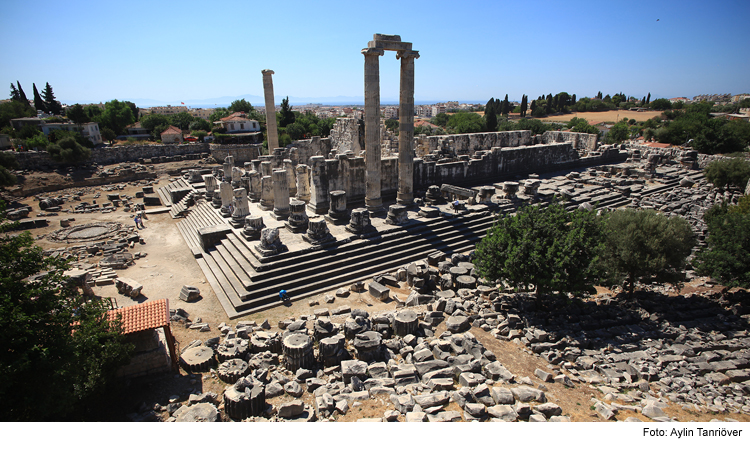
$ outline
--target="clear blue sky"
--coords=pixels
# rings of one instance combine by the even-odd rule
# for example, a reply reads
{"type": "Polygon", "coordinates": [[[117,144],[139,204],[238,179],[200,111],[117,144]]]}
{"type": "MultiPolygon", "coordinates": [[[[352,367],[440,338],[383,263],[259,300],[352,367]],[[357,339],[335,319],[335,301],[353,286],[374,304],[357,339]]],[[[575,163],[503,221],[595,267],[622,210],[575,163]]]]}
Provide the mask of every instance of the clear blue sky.
{"type": "MultiPolygon", "coordinates": [[[[422,55],[415,63],[415,100],[483,101],[508,94],[511,100],[564,91],[580,97],[621,92],[641,98],[651,91],[652,98],[750,92],[750,1],[608,1],[387,1],[368,2],[350,1],[164,1],[2,0],[0,7],[0,62],[0,98],[8,98],[11,82],[20,81],[28,97],[32,96],[32,82],[40,89],[49,81],[58,99],[69,103],[106,101],[112,99],[152,99],[164,104],[229,96],[262,95],[261,69],[273,69],[276,97],[363,97],[363,57],[360,53],[374,33],[398,34],[422,55]]],[[[391,51],[380,58],[382,101],[398,100],[399,63],[391,51]]]]}

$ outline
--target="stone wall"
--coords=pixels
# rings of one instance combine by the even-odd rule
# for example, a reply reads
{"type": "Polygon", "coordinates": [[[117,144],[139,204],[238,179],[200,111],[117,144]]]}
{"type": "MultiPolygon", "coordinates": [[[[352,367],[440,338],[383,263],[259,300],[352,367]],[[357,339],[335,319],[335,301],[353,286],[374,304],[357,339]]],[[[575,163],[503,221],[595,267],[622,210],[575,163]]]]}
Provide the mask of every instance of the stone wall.
{"type": "MultiPolygon", "coordinates": [[[[431,185],[451,184],[455,185],[472,186],[535,172],[542,173],[584,166],[599,165],[624,161],[628,154],[612,149],[595,156],[581,157],[571,142],[503,148],[496,147],[489,150],[475,151],[471,157],[463,156],[462,160],[446,163],[439,163],[418,158],[414,160],[414,190],[424,190],[431,185]]],[[[323,191],[344,190],[347,194],[347,203],[359,203],[363,201],[366,193],[364,158],[338,155],[335,159],[325,159],[320,165],[320,185],[324,186],[323,191]]],[[[394,197],[398,189],[398,157],[386,157],[381,160],[381,192],[384,197],[394,197]]],[[[315,184],[317,180],[311,180],[311,185],[315,184]]]]}
{"type": "Polygon", "coordinates": [[[323,138],[315,136],[310,139],[294,141],[290,147],[296,148],[299,161],[299,164],[304,164],[311,165],[310,158],[314,156],[322,156],[327,157],[332,149],[332,142],[331,138],[323,138]]]}
{"type": "Polygon", "coordinates": [[[225,145],[212,143],[208,145],[211,155],[216,161],[223,162],[227,156],[233,156],[236,164],[240,164],[257,159],[261,153],[262,149],[262,144],[229,144],[225,145]]]}
{"type": "Polygon", "coordinates": [[[171,370],[171,363],[163,330],[147,330],[131,334],[126,336],[127,341],[135,345],[134,353],[129,364],[118,370],[117,375],[121,377],[132,377],[165,372],[171,370]]]}
{"type": "Polygon", "coordinates": [[[567,142],[570,142],[575,150],[589,152],[597,149],[598,136],[595,134],[591,134],[557,131],[545,131],[542,135],[538,143],[547,144],[567,142]]]}
{"type": "MultiPolygon", "coordinates": [[[[668,157],[671,160],[679,161],[679,159],[687,156],[687,152],[695,152],[694,149],[681,147],[657,148],[644,145],[640,145],[626,144],[628,145],[622,146],[632,153],[632,150],[639,150],[641,153],[641,159],[645,160],[649,154],[656,154],[668,157]]],[[[698,167],[702,169],[706,167],[710,162],[730,158],[722,155],[713,155],[697,153],[697,157],[698,167]]]]}
{"type": "Polygon", "coordinates": [[[458,154],[467,154],[471,155],[477,151],[486,150],[495,147],[512,147],[532,145],[534,143],[532,139],[531,131],[524,130],[522,131],[492,132],[488,133],[455,134],[451,135],[430,136],[420,135],[415,137],[414,148],[417,157],[422,157],[437,150],[449,151],[452,150],[458,154]]]}
{"type": "Polygon", "coordinates": [[[330,134],[331,144],[332,150],[339,154],[351,151],[358,155],[364,148],[363,142],[361,142],[361,135],[358,120],[353,118],[337,118],[333,128],[330,134]]]}
{"type": "MultiPolygon", "coordinates": [[[[97,148],[93,149],[89,162],[104,165],[114,164],[122,162],[136,162],[141,158],[148,159],[156,157],[168,157],[209,152],[209,143],[191,143],[189,144],[159,145],[135,145],[97,148]]],[[[21,169],[30,170],[51,167],[57,167],[66,165],[52,160],[46,151],[30,151],[26,152],[12,152],[18,162],[21,169]]]]}

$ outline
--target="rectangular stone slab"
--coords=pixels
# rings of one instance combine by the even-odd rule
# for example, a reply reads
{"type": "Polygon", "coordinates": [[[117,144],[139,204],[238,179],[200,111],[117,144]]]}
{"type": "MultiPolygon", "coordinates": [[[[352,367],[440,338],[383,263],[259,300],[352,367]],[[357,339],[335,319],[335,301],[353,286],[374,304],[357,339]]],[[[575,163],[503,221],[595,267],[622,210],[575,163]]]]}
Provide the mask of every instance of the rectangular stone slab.
{"type": "Polygon", "coordinates": [[[228,234],[231,230],[230,226],[226,224],[220,224],[198,229],[198,234],[200,238],[201,246],[205,252],[212,247],[228,234]]]}

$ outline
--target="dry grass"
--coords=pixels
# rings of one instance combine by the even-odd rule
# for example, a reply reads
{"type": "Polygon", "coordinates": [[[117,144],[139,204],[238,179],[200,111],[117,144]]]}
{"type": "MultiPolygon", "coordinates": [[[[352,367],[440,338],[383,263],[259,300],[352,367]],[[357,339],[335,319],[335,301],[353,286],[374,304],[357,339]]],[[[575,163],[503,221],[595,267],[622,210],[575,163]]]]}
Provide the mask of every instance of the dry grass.
{"type": "Polygon", "coordinates": [[[613,111],[591,112],[582,112],[552,116],[539,119],[548,122],[566,122],[575,117],[583,118],[590,122],[616,122],[625,118],[634,119],[640,122],[661,115],[660,111],[648,111],[640,112],[632,111],[617,110],[613,111]]]}

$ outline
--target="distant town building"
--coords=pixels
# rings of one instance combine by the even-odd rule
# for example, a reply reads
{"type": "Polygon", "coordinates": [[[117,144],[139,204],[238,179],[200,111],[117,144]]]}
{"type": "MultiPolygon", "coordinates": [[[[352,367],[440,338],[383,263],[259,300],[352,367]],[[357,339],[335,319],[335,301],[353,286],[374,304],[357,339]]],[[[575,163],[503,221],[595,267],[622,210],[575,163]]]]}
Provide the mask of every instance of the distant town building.
{"type": "Polygon", "coordinates": [[[194,117],[204,119],[204,120],[208,120],[210,116],[215,110],[214,108],[192,108],[194,109],[189,109],[188,112],[194,117]]]}
{"type": "Polygon", "coordinates": [[[227,133],[252,133],[260,131],[260,126],[258,121],[247,118],[245,112],[236,112],[213,123],[224,127],[227,131],[227,133]]]}
{"type": "Polygon", "coordinates": [[[51,131],[60,130],[76,132],[80,132],[84,138],[89,139],[95,146],[103,143],[98,123],[92,122],[85,123],[80,125],[69,122],[67,123],[43,123],[39,125],[45,136],[48,136],[51,131]]]}
{"type": "Polygon", "coordinates": [[[185,106],[176,106],[169,105],[165,106],[159,106],[148,108],[140,108],[141,115],[148,114],[173,115],[183,112],[188,112],[188,108],[185,106]]]}
{"type": "Polygon", "coordinates": [[[183,141],[182,131],[178,128],[174,126],[171,126],[161,133],[161,140],[163,144],[172,143],[182,143],[183,141]]]}
{"type": "Polygon", "coordinates": [[[141,126],[140,122],[136,122],[135,124],[130,125],[126,127],[126,134],[125,138],[133,138],[137,140],[146,140],[151,138],[151,136],[148,129],[141,126]]]}

